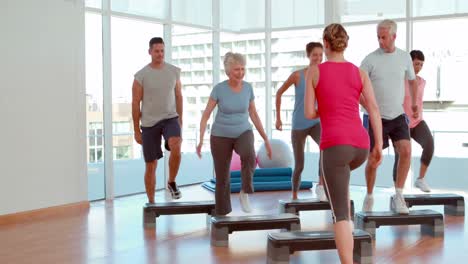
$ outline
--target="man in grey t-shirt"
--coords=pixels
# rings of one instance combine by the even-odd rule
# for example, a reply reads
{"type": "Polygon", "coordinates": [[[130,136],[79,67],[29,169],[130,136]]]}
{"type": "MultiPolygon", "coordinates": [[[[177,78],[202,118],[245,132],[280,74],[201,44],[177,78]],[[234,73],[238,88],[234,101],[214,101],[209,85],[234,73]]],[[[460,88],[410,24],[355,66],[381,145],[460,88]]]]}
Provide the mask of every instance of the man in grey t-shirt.
{"type": "Polygon", "coordinates": [[[170,192],[173,199],[179,199],[181,195],[180,191],[175,181],[179,169],[181,158],[181,135],[183,104],[181,89],[180,74],[180,69],[164,61],[164,42],[162,38],[157,37],[150,39],[149,46],[149,53],[151,57],[151,62],[135,74],[135,78],[132,89],[132,113],[134,128],[135,139],[137,143],[142,144],[144,159],[146,164],[144,180],[149,203],[154,203],[156,177],[155,173],[157,164],[157,160],[164,156],[161,147],[161,137],[164,136],[166,149],[171,151],[169,159],[169,179],[167,184],[167,188],[170,192]]]}
{"type": "MultiPolygon", "coordinates": [[[[396,152],[400,155],[397,171],[397,176],[395,184],[396,193],[393,197],[391,204],[391,210],[401,214],[408,214],[409,212],[403,197],[402,192],[409,171],[411,155],[411,147],[408,121],[403,108],[405,89],[404,83],[405,79],[409,79],[412,102],[413,116],[418,117],[415,94],[417,87],[416,78],[410,55],[406,52],[396,47],[395,46],[397,27],[396,23],[391,20],[384,20],[377,25],[377,34],[380,47],[365,58],[361,65],[361,69],[367,72],[372,83],[382,119],[383,145],[383,149],[389,146],[388,140],[391,139],[396,152]],[[402,154],[405,159],[400,159],[402,154]]],[[[372,194],[375,182],[377,167],[373,167],[368,161],[365,171],[367,187],[367,194],[364,201],[363,207],[363,211],[372,211],[373,203],[373,199],[372,194]]],[[[373,144],[373,132],[370,124],[365,124],[369,121],[366,114],[364,117],[364,125],[368,128],[372,150],[373,144]]]]}

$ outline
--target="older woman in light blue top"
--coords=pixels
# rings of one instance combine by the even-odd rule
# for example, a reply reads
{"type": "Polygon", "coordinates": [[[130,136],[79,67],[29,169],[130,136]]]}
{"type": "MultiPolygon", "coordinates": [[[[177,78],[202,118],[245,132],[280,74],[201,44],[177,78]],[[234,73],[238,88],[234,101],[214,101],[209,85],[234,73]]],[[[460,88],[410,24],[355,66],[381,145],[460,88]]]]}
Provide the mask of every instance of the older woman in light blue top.
{"type": "Polygon", "coordinates": [[[253,192],[253,186],[252,181],[256,164],[255,160],[254,137],[251,124],[248,119],[250,118],[261,136],[264,140],[268,156],[271,160],[271,147],[255,107],[253,89],[251,85],[243,80],[245,72],[245,59],[241,54],[228,52],[225,56],[224,61],[224,66],[228,79],[216,85],[213,89],[200,123],[200,134],[199,143],[197,147],[197,154],[201,157],[202,144],[207,122],[214,108],[218,105],[218,110],[213,124],[210,139],[211,151],[214,163],[216,178],[215,203],[215,215],[226,215],[232,211],[230,199],[230,164],[233,150],[240,156],[241,162],[241,168],[242,188],[240,194],[240,200],[243,211],[247,212],[251,211],[248,194],[253,192]]]}

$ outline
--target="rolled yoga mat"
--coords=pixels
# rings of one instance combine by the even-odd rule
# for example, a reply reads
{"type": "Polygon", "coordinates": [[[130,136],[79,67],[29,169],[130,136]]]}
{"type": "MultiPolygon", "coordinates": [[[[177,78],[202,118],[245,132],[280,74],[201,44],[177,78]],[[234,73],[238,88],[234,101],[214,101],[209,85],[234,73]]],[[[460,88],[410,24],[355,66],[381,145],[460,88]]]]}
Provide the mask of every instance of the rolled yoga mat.
{"type": "MultiPolygon", "coordinates": [[[[291,181],[291,176],[279,175],[277,176],[270,176],[256,177],[254,176],[253,180],[254,184],[256,182],[276,182],[287,181],[291,181]]],[[[241,182],[241,178],[239,177],[231,177],[231,183],[237,183],[241,182]]],[[[213,178],[213,179],[209,180],[213,183],[217,182],[215,181],[217,180],[213,178]]]]}
{"type": "MultiPolygon", "coordinates": [[[[255,177],[272,176],[291,176],[292,174],[292,168],[286,167],[288,168],[267,168],[261,169],[263,168],[257,168],[254,173],[254,179],[255,177]]],[[[231,171],[231,178],[240,177],[241,171],[231,171]]]]}
{"type": "MultiPolygon", "coordinates": [[[[255,192],[266,191],[287,190],[291,190],[292,186],[291,185],[291,181],[283,181],[279,182],[254,182],[254,190],[255,192]]],[[[214,183],[210,181],[203,183],[202,186],[207,189],[214,192],[216,188],[214,183]]],[[[231,183],[231,193],[236,193],[240,192],[241,184],[239,183],[231,183]]],[[[311,181],[302,181],[300,187],[300,189],[308,189],[312,188],[313,185],[311,181]]]]}

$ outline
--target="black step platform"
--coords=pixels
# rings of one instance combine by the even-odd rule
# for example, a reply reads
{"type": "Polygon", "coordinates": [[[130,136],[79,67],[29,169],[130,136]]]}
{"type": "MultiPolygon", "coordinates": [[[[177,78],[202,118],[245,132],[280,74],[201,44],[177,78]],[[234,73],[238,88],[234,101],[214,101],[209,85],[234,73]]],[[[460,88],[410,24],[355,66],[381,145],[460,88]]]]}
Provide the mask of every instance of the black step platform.
{"type": "Polygon", "coordinates": [[[143,212],[144,226],[154,228],[156,225],[156,218],[162,215],[190,214],[200,214],[204,213],[208,215],[207,222],[208,224],[211,219],[211,216],[214,215],[215,203],[214,201],[193,201],[189,202],[175,202],[153,203],[154,204],[147,203],[143,208],[143,212]]]}
{"type": "Polygon", "coordinates": [[[237,231],[265,230],[272,229],[286,229],[291,231],[300,229],[300,220],[298,216],[293,214],[280,214],[278,215],[263,215],[241,216],[216,216],[211,218],[211,245],[220,247],[228,245],[229,236],[232,232],[237,231]]]}
{"type": "MultiPolygon", "coordinates": [[[[270,233],[268,237],[267,258],[267,264],[278,264],[289,263],[289,259],[290,255],[297,251],[316,250],[321,250],[336,249],[334,232],[328,231],[296,231],[294,232],[270,233]]],[[[370,234],[357,228],[353,233],[354,241],[354,246],[353,257],[355,262],[360,263],[372,263],[372,238],[370,234]]]]}
{"type": "Polygon", "coordinates": [[[443,215],[433,210],[412,210],[406,215],[389,211],[377,212],[359,212],[355,215],[356,220],[355,224],[357,229],[361,229],[371,234],[374,239],[375,237],[376,229],[382,226],[409,225],[421,225],[421,233],[436,237],[443,236],[444,232],[444,222],[443,215]]]}
{"type": "Polygon", "coordinates": [[[411,206],[433,205],[444,205],[444,214],[458,216],[465,216],[465,208],[464,197],[459,195],[453,194],[408,194],[403,196],[409,209],[411,206]]]}
{"type": "MultiPolygon", "coordinates": [[[[299,199],[295,200],[279,200],[279,213],[286,213],[299,214],[300,211],[310,211],[327,210],[331,210],[330,204],[328,201],[324,202],[317,199],[299,199]]],[[[354,218],[354,203],[351,199],[351,215],[352,221],[354,218]]]]}

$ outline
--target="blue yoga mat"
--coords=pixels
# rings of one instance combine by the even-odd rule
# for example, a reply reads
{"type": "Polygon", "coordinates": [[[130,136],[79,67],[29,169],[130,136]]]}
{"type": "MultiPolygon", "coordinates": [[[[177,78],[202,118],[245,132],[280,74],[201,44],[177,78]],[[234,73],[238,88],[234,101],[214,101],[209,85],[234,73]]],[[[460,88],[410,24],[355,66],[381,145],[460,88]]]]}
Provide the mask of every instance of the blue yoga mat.
{"type": "MultiPolygon", "coordinates": [[[[286,190],[291,190],[291,183],[292,182],[289,181],[285,182],[254,182],[254,190],[257,192],[263,191],[286,190]]],[[[231,193],[236,193],[240,192],[241,187],[240,183],[231,183],[231,193]]],[[[209,181],[204,183],[203,182],[202,186],[207,189],[214,192],[215,190],[215,184],[209,181]]],[[[308,189],[312,188],[313,185],[311,181],[302,181],[300,187],[300,189],[308,189]]]]}
{"type": "MultiPolygon", "coordinates": [[[[286,176],[282,175],[284,176],[273,176],[255,177],[253,178],[253,182],[274,182],[291,181],[291,176],[286,176]]],[[[241,178],[239,177],[235,177],[237,178],[231,178],[231,183],[237,183],[241,182],[241,178]]],[[[211,179],[210,181],[213,183],[217,182],[216,181],[216,179],[211,179]]]]}
{"type": "MultiPolygon", "coordinates": [[[[287,167],[289,168],[259,168],[255,170],[254,175],[254,179],[255,177],[272,176],[291,176],[292,174],[292,168],[287,167]]],[[[241,173],[240,171],[231,171],[231,178],[235,178],[235,177],[239,178],[241,173]]]]}

